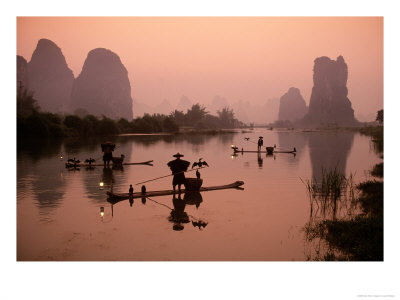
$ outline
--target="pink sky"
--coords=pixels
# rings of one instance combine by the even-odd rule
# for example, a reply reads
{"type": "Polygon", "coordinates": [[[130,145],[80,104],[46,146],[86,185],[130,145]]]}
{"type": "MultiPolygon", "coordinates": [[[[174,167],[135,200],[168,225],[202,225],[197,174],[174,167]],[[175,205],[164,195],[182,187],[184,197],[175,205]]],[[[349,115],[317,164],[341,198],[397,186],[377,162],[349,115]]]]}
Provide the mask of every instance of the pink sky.
{"type": "Polygon", "coordinates": [[[308,105],[313,83],[312,79],[314,58],[325,56],[335,59],[342,54],[349,68],[348,95],[357,116],[374,114],[383,107],[383,17],[377,17],[17,17],[17,53],[29,61],[39,39],[44,38],[50,39],[60,47],[69,66],[77,77],[90,50],[100,47],[107,48],[118,54],[128,71],[132,89],[132,97],[139,102],[156,105],[166,98],[173,104],[177,103],[183,94],[193,101],[206,104],[216,95],[224,96],[230,103],[242,100],[255,104],[262,104],[271,98],[279,98],[291,87],[298,87],[308,105]]]}

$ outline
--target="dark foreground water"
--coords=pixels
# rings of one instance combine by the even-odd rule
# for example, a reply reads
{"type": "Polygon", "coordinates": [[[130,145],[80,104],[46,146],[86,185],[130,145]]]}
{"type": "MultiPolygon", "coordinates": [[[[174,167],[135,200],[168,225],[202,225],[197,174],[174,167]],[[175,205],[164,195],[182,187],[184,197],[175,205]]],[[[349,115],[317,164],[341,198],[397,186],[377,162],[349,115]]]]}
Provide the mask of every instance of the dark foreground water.
{"type": "MultiPolygon", "coordinates": [[[[102,156],[100,144],[106,140],[75,140],[55,141],[40,145],[27,143],[18,144],[17,163],[17,260],[74,260],[162,261],[166,260],[247,261],[303,261],[311,257],[316,250],[305,238],[304,228],[310,220],[310,201],[302,180],[321,177],[322,168],[337,168],[347,175],[353,174],[355,183],[363,181],[370,177],[368,171],[381,160],[374,151],[369,138],[356,133],[344,132],[324,132],[270,131],[263,128],[245,133],[210,135],[160,136],[149,135],[108,138],[117,145],[114,155],[124,154],[126,163],[154,160],[153,166],[142,165],[126,166],[120,169],[97,167],[93,169],[68,170],[64,166],[67,159],[75,157],[81,160],[91,157],[96,159],[102,156]],[[207,227],[195,227],[191,222],[184,224],[183,230],[177,231],[173,229],[174,223],[168,220],[173,207],[173,196],[154,197],[145,201],[136,198],[132,204],[127,200],[111,205],[107,200],[106,193],[112,183],[115,192],[128,192],[129,185],[169,174],[170,170],[166,164],[176,152],[184,153],[184,159],[193,162],[202,157],[211,167],[201,170],[204,186],[224,185],[239,180],[244,181],[244,190],[223,190],[207,192],[186,197],[184,209],[191,221],[201,220],[207,223],[207,227]],[[264,146],[275,145],[283,149],[297,148],[297,155],[280,153],[270,156],[254,153],[245,153],[234,156],[230,148],[232,144],[254,151],[258,147],[253,143],[260,135],[264,136],[264,146]],[[104,207],[104,217],[100,216],[100,207],[104,207]],[[102,181],[105,187],[98,186],[102,181]]],[[[146,183],[147,191],[171,188],[172,176],[146,183]]],[[[195,176],[193,171],[186,176],[195,176]]]]}

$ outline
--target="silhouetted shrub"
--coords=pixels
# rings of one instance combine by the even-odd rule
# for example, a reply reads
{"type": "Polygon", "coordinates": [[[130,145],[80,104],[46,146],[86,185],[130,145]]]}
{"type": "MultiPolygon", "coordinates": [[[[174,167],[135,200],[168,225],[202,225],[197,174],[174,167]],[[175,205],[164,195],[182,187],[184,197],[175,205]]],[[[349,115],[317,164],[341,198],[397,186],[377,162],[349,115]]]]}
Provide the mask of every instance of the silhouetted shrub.
{"type": "Polygon", "coordinates": [[[26,132],[27,136],[34,137],[38,137],[45,138],[50,136],[50,131],[48,125],[48,123],[42,115],[38,113],[34,113],[27,118],[26,123],[26,132]]]}
{"type": "Polygon", "coordinates": [[[168,132],[175,132],[179,131],[179,128],[175,121],[174,121],[172,117],[168,116],[167,118],[166,116],[162,123],[163,131],[168,132]]]}
{"type": "Polygon", "coordinates": [[[75,130],[77,135],[79,135],[82,131],[83,127],[83,123],[82,119],[78,116],[74,115],[69,115],[65,117],[64,121],[64,125],[68,128],[75,130]]]}
{"type": "Polygon", "coordinates": [[[107,135],[108,134],[117,134],[120,132],[118,127],[115,121],[104,116],[103,115],[103,119],[99,121],[98,128],[99,128],[99,132],[98,133],[107,135]]]}

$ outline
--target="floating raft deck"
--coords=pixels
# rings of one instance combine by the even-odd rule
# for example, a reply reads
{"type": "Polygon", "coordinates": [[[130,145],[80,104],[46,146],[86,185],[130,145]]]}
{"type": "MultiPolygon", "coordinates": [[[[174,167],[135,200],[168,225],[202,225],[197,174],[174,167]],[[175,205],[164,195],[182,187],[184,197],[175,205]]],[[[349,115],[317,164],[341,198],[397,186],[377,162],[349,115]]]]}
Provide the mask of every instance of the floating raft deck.
{"type": "MultiPolygon", "coordinates": [[[[104,163],[91,163],[93,164],[85,163],[78,163],[76,164],[68,162],[64,164],[67,168],[74,167],[89,167],[100,166],[104,166],[104,163]]],[[[111,166],[137,165],[152,165],[153,160],[148,160],[150,161],[140,162],[125,163],[119,164],[111,164],[111,166]]]]}
{"type": "MultiPolygon", "coordinates": [[[[234,153],[271,153],[267,151],[248,150],[234,150],[234,153]]],[[[278,150],[274,151],[270,154],[279,153],[287,153],[296,154],[297,152],[293,150],[278,150]]]]}
{"type": "MultiPolygon", "coordinates": [[[[147,191],[146,193],[136,192],[131,195],[131,198],[154,197],[159,196],[173,195],[175,191],[171,190],[161,190],[159,191],[147,191]]],[[[207,187],[201,187],[197,192],[203,192],[215,190],[229,189],[231,188],[244,189],[240,187],[245,183],[242,181],[237,181],[231,184],[215,186],[207,187]]],[[[129,199],[130,197],[129,193],[114,193],[107,191],[108,198],[108,202],[115,203],[120,202],[118,201],[129,199]]],[[[185,193],[187,189],[182,189],[180,193],[185,193]]],[[[194,192],[193,190],[187,191],[188,192],[194,192]]]]}

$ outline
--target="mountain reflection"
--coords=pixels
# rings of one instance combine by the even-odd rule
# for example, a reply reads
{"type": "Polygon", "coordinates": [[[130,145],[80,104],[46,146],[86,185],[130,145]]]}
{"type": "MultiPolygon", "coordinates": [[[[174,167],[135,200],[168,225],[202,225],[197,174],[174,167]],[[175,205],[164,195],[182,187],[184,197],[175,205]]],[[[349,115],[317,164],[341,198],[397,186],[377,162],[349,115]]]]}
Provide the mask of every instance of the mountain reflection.
{"type": "Polygon", "coordinates": [[[299,132],[277,132],[278,138],[278,143],[276,146],[276,150],[293,150],[293,148],[296,148],[297,153],[293,155],[288,154],[284,155],[280,155],[280,159],[283,159],[287,161],[291,162],[291,164],[297,164],[300,160],[299,158],[295,159],[297,154],[301,155],[307,143],[307,141],[305,138],[303,133],[299,132]]]}
{"type": "Polygon", "coordinates": [[[323,132],[313,132],[308,135],[308,139],[310,151],[310,156],[312,167],[312,178],[320,181],[322,177],[322,169],[336,169],[345,175],[347,159],[353,144],[354,133],[350,132],[331,133],[323,132]]]}
{"type": "Polygon", "coordinates": [[[35,139],[17,139],[17,160],[19,161],[22,156],[29,156],[33,162],[39,161],[41,159],[46,158],[57,157],[61,153],[62,141],[58,139],[54,139],[50,140],[48,139],[44,139],[39,141],[35,139]]]}
{"type": "Polygon", "coordinates": [[[62,200],[66,190],[66,186],[64,178],[65,172],[60,170],[60,168],[54,166],[60,165],[60,161],[58,157],[53,157],[55,158],[42,160],[30,170],[34,175],[31,182],[31,186],[34,198],[37,202],[37,206],[41,209],[46,209],[40,212],[43,216],[49,213],[60,205],[62,204],[62,200]]]}
{"type": "Polygon", "coordinates": [[[169,144],[173,143],[176,144],[181,144],[182,142],[186,142],[192,145],[201,145],[213,139],[218,139],[223,145],[231,141],[234,133],[213,134],[203,134],[195,133],[193,134],[181,134],[175,135],[165,134],[143,135],[127,135],[119,136],[118,139],[113,142],[120,143],[133,142],[140,145],[149,146],[162,142],[169,144]]]}

